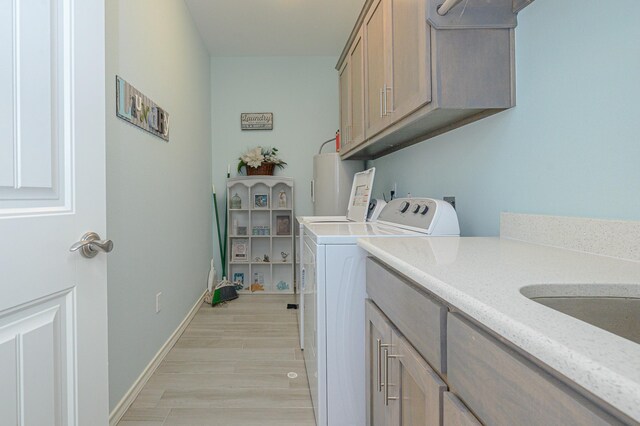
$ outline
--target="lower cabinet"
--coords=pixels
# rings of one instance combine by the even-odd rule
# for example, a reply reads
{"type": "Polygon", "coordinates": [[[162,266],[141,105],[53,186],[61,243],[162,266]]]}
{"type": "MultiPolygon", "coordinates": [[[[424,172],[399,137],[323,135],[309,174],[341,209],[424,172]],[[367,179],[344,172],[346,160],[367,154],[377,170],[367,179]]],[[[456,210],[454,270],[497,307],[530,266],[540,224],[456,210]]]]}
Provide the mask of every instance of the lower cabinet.
{"type": "Polygon", "coordinates": [[[451,392],[445,392],[443,399],[443,426],[480,426],[481,424],[465,405],[460,401],[456,395],[451,392]]]}
{"type": "Polygon", "coordinates": [[[370,299],[366,300],[367,424],[373,426],[385,425],[438,426],[510,425],[545,426],[551,425],[574,426],[596,426],[638,424],[632,420],[619,418],[609,405],[578,392],[526,356],[461,314],[450,312],[444,302],[428,292],[422,292],[403,276],[370,258],[367,262],[367,293],[370,299]]]}
{"type": "Polygon", "coordinates": [[[446,385],[427,363],[399,333],[385,316],[369,299],[366,308],[367,333],[366,354],[368,364],[367,373],[367,421],[369,425],[415,426],[440,425],[442,417],[441,408],[446,385]]]}

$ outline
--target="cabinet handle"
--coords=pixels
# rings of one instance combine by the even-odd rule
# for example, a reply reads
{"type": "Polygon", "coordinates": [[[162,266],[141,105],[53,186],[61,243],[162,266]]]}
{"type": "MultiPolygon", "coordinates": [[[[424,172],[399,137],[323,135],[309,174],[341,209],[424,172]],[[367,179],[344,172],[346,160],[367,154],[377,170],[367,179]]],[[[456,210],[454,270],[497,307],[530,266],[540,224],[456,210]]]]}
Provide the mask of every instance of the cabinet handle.
{"type": "MultiPolygon", "coordinates": [[[[377,351],[377,374],[378,392],[381,392],[384,385],[382,381],[382,360],[381,362],[382,354],[382,348],[391,346],[388,344],[383,344],[381,339],[376,339],[377,351]]],[[[385,378],[386,381],[386,375],[385,378]]]]}
{"type": "Polygon", "coordinates": [[[388,109],[387,102],[387,91],[390,91],[392,100],[393,100],[393,87],[385,85],[384,107],[385,116],[386,115],[388,115],[390,113],[394,112],[394,110],[388,109]]]}
{"type": "Polygon", "coordinates": [[[387,91],[388,89],[386,84],[385,83],[383,90],[383,115],[386,116],[387,114],[387,91]]]}
{"type": "Polygon", "coordinates": [[[381,339],[376,339],[377,349],[377,374],[378,392],[382,391],[382,387],[381,376],[382,376],[381,369],[382,369],[381,362],[381,356],[382,346],[381,339]]]}
{"type": "Polygon", "coordinates": [[[384,373],[385,379],[384,394],[385,406],[388,406],[390,400],[398,400],[398,397],[389,397],[389,388],[392,384],[389,381],[389,377],[388,373],[389,367],[389,358],[400,358],[400,355],[390,355],[388,349],[384,349],[384,373]]]}
{"type": "Polygon", "coordinates": [[[383,89],[380,89],[380,116],[382,119],[383,115],[383,89]]]}

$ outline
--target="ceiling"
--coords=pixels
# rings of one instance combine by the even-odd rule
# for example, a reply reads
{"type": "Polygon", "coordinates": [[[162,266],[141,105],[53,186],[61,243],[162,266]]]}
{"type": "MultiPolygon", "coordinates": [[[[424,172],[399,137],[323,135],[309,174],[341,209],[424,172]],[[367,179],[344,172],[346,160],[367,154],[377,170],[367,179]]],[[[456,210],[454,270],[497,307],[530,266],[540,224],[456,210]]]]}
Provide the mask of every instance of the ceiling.
{"type": "Polygon", "coordinates": [[[365,0],[185,0],[200,33],[212,56],[338,56],[345,45],[365,0]]]}

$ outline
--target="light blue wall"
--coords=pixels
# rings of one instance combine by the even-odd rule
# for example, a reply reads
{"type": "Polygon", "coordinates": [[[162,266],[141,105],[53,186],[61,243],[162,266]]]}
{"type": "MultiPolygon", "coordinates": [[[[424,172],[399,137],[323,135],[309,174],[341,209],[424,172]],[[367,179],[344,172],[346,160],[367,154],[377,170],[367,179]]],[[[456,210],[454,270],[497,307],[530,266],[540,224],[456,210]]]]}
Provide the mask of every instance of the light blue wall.
{"type": "Polygon", "coordinates": [[[379,196],[397,182],[399,195],[455,196],[463,235],[497,235],[499,231],[499,215],[500,211],[640,220],[640,26],[637,21],[640,11],[640,3],[634,0],[607,2],[591,0],[536,1],[519,14],[516,32],[517,107],[371,162],[377,168],[374,196],[379,196]]]}
{"type": "MultiPolygon", "coordinates": [[[[295,215],[307,215],[312,213],[309,187],[313,172],[312,158],[322,142],[334,136],[339,124],[337,73],[334,68],[337,61],[337,57],[215,57],[211,59],[212,141],[213,180],[219,200],[220,218],[224,219],[224,204],[227,164],[231,164],[232,176],[236,176],[236,169],[239,155],[248,148],[260,145],[277,147],[282,157],[289,165],[283,170],[276,170],[276,174],[295,178],[295,215]],[[274,131],[240,131],[240,116],[241,112],[274,112],[274,131]]],[[[214,248],[218,265],[217,235],[214,235],[214,248]]]]}
{"type": "Polygon", "coordinates": [[[109,256],[108,273],[109,355],[110,409],[113,409],[183,319],[205,289],[212,249],[211,237],[210,88],[209,56],[196,30],[183,0],[110,0],[106,2],[107,100],[107,218],[108,234],[115,244],[115,249],[109,256]],[[115,117],[115,77],[117,73],[170,113],[170,143],[165,142],[115,117]],[[162,291],[161,311],[155,314],[155,294],[162,291]]]}

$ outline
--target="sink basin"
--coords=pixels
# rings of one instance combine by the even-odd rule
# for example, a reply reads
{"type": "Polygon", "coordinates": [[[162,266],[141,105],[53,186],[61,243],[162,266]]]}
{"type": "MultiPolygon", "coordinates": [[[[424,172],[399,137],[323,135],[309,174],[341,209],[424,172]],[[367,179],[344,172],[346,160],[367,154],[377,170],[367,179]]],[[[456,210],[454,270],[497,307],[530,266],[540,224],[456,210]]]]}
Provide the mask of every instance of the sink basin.
{"type": "Polygon", "coordinates": [[[520,292],[531,300],[602,329],[634,342],[640,344],[640,297],[638,285],[627,286],[617,285],[567,285],[538,285],[523,288],[520,292]]]}

